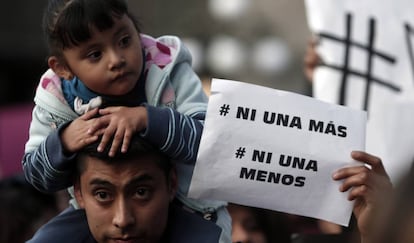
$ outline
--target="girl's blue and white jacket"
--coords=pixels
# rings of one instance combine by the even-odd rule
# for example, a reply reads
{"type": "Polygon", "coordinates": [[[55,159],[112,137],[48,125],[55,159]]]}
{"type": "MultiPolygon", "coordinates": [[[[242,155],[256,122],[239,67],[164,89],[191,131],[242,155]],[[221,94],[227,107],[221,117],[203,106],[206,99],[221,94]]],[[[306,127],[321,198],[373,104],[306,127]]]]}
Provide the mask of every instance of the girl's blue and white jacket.
{"type": "MultiPolygon", "coordinates": [[[[209,200],[195,200],[186,197],[191,179],[202,131],[207,105],[207,97],[203,91],[200,79],[191,68],[191,55],[177,36],[165,36],[155,39],[146,35],[141,35],[141,39],[145,58],[145,93],[147,102],[148,120],[148,128],[140,134],[153,144],[159,146],[160,150],[171,156],[176,163],[179,180],[179,189],[177,196],[181,202],[192,209],[206,214],[213,209],[220,215],[226,204],[225,202],[209,200]]],[[[72,186],[72,178],[76,154],[65,154],[59,136],[62,129],[71,121],[79,117],[66,100],[62,90],[62,81],[52,70],[48,70],[41,78],[34,97],[35,105],[33,110],[28,141],[25,147],[25,154],[22,162],[25,175],[27,180],[40,191],[53,192],[72,186]]],[[[229,220],[225,219],[225,224],[219,218],[217,223],[226,231],[230,231],[229,220]]],[[[75,200],[71,200],[71,204],[76,208],[78,207],[75,200]]],[[[224,217],[229,217],[224,212],[224,217]]]]}

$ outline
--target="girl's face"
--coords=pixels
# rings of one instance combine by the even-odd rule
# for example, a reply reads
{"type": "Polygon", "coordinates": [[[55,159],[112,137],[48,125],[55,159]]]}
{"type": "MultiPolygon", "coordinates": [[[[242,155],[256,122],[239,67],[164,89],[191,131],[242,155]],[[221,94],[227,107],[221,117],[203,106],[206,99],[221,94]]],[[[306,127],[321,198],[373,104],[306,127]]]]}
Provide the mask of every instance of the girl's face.
{"type": "Polygon", "coordinates": [[[141,44],[139,34],[130,18],[126,14],[120,18],[114,18],[114,24],[112,28],[101,32],[95,27],[91,28],[91,37],[88,41],[84,42],[79,45],[65,49],[63,52],[69,74],[69,77],[77,76],[88,88],[97,93],[104,95],[118,96],[126,94],[134,88],[140,76],[142,69],[143,60],[141,44]]]}

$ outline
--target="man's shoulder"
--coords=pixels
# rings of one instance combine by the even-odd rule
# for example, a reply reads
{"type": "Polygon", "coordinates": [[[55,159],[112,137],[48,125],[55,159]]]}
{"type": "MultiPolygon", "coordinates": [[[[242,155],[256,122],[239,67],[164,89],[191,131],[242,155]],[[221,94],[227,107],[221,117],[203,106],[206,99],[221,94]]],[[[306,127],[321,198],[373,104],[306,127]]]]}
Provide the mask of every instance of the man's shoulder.
{"type": "Polygon", "coordinates": [[[185,243],[191,243],[195,242],[200,243],[211,243],[218,242],[221,234],[222,229],[218,226],[212,221],[209,221],[203,218],[199,214],[192,213],[173,203],[172,203],[170,209],[168,231],[168,242],[185,243]]]}
{"type": "Polygon", "coordinates": [[[42,243],[46,242],[55,243],[75,243],[73,242],[82,243],[95,243],[91,233],[90,233],[84,210],[76,210],[70,207],[54,218],[39,229],[36,233],[31,240],[27,241],[27,243],[42,243]]]}

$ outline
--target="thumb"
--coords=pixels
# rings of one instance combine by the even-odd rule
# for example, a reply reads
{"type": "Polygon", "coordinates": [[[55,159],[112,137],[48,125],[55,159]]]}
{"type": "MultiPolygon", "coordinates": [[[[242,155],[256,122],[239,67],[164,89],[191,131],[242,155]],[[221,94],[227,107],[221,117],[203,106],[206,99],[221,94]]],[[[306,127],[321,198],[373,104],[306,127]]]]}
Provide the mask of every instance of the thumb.
{"type": "Polygon", "coordinates": [[[89,111],[84,114],[80,117],[80,119],[87,120],[89,120],[96,117],[97,114],[98,116],[98,110],[100,109],[96,108],[94,109],[89,111]]]}

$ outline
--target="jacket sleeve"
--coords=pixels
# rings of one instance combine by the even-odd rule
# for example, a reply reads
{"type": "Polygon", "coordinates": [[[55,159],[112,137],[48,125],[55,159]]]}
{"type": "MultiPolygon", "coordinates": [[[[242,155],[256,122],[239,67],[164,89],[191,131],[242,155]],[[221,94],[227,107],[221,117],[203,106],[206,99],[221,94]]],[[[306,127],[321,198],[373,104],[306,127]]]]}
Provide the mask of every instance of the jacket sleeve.
{"type": "Polygon", "coordinates": [[[196,159],[203,126],[204,113],[198,113],[193,116],[184,115],[171,108],[163,107],[165,108],[149,106],[147,104],[148,118],[148,126],[146,131],[141,135],[160,148],[160,150],[164,152],[171,157],[175,162],[194,164],[196,159]]]}
{"type": "Polygon", "coordinates": [[[179,162],[194,164],[196,159],[203,128],[208,99],[202,87],[201,81],[192,69],[191,64],[191,57],[186,49],[183,45],[178,61],[175,65],[169,77],[171,85],[175,93],[175,109],[147,106],[148,116],[148,126],[144,136],[153,143],[158,145],[160,149],[179,162]]]}
{"type": "Polygon", "coordinates": [[[176,110],[180,113],[188,116],[193,117],[197,115],[197,113],[201,113],[205,114],[207,107],[208,99],[203,89],[201,80],[191,67],[191,63],[192,61],[191,56],[187,48],[181,43],[181,50],[173,69],[170,75],[170,82],[175,92],[175,102],[176,110]]]}
{"type": "Polygon", "coordinates": [[[23,157],[22,164],[23,170],[27,181],[37,189],[44,192],[55,192],[66,188],[72,184],[72,173],[75,163],[75,154],[68,155],[63,153],[63,149],[59,135],[62,129],[68,125],[68,123],[64,124],[57,129],[54,128],[50,118],[50,113],[36,106],[33,111],[32,120],[30,126],[29,139],[26,144],[25,153],[23,157]]]}

